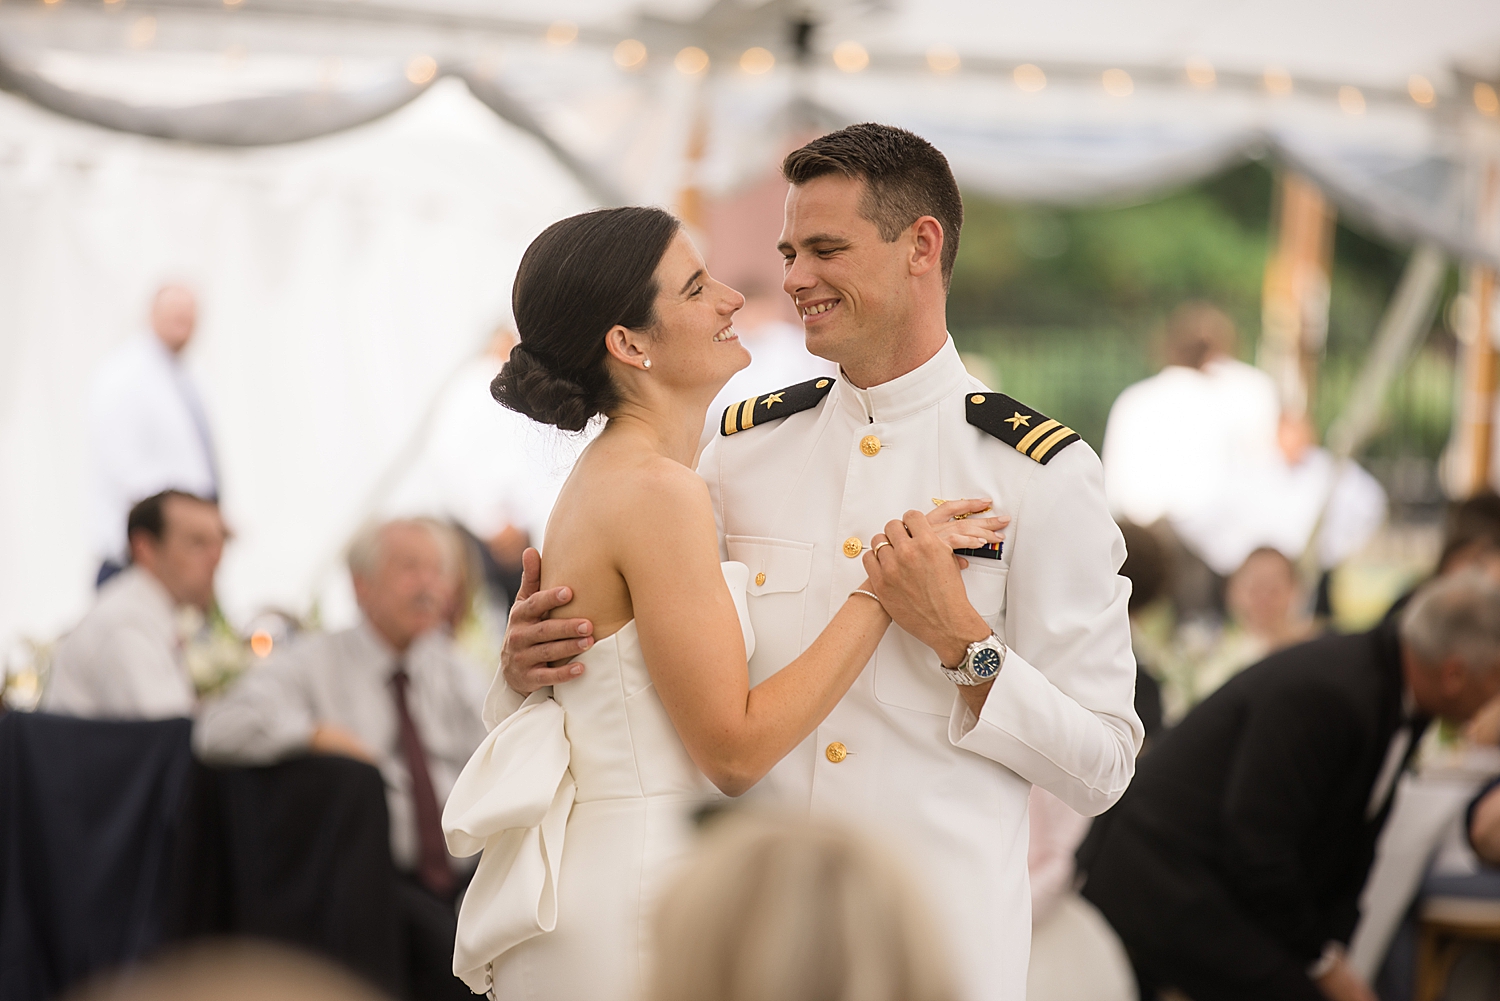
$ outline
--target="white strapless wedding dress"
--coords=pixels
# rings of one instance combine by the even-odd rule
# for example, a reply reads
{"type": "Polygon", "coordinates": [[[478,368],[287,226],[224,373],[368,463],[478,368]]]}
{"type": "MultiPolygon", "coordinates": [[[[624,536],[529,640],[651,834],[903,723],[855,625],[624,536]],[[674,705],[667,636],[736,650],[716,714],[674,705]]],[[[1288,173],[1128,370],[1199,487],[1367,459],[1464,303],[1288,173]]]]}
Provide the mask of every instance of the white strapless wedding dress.
{"type": "MultiPolygon", "coordinates": [[[[477,993],[489,992],[502,1001],[629,1001],[640,993],[654,903],[664,881],[692,844],[692,813],[722,796],[694,765],[655,692],[632,621],[578,658],[587,667],[581,679],[529,696],[522,708],[496,726],[466,765],[446,804],[443,821],[451,852],[460,857],[484,852],[460,910],[454,972],[477,993]]],[[[745,601],[748,570],[741,562],[721,565],[737,609],[748,655],[754,644],[745,601]]]]}

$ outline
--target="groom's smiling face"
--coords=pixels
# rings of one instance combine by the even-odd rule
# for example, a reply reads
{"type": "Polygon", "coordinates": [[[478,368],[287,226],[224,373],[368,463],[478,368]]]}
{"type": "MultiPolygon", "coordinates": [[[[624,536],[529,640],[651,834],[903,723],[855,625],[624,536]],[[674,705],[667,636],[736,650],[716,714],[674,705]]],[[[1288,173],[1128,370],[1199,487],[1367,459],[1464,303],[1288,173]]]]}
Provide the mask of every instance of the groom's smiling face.
{"type": "Polygon", "coordinates": [[[895,349],[913,307],[908,263],[913,235],[908,230],[889,243],[882,239],[877,226],[860,212],[865,181],[832,173],[790,188],[786,201],[784,226],[778,246],[785,261],[784,286],[804,323],[808,351],[848,368],[865,367],[849,363],[895,349]]]}

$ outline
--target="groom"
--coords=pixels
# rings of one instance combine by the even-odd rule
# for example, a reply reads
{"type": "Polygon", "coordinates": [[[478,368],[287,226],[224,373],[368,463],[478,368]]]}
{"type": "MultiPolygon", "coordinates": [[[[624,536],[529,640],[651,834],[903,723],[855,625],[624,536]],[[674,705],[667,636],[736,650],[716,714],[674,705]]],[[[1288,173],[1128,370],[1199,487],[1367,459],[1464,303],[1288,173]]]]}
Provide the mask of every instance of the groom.
{"type": "MultiPolygon", "coordinates": [[[[982,385],[967,374],[946,329],[945,303],[962,219],[962,202],[947,160],[927,142],[904,130],[866,123],[826,135],[787,155],[782,171],[790,185],[780,249],[785,259],[785,289],[803,317],[809,351],[839,364],[840,374],[744,400],[728,409],[698,468],[712,492],[725,557],[750,566],[749,607],[757,641],[749,666],[752,685],[773,674],[807,647],[866,573],[895,622],[862,675],[825,722],[750,793],[786,807],[842,818],[895,841],[927,890],[970,1000],[1023,1001],[1029,952],[1030,914],[1027,874],[1027,796],[1039,784],[1085,815],[1100,814],[1121,796],[1132,775],[1143,732],[1133,708],[1134,666],[1126,611],[1129,583],[1117,575],[1125,545],[1105,506],[1098,457],[1068,427],[982,385]],[[967,551],[967,566],[938,581],[894,572],[920,547],[938,544],[920,515],[886,523],[891,514],[959,497],[986,498],[1012,519],[1003,548],[967,551]]],[[[572,596],[559,587],[516,602],[501,664],[513,698],[576,677],[583,667],[565,662],[589,645],[587,621],[541,619],[572,596]]],[[[529,553],[526,592],[534,590],[540,563],[529,553]]]]}

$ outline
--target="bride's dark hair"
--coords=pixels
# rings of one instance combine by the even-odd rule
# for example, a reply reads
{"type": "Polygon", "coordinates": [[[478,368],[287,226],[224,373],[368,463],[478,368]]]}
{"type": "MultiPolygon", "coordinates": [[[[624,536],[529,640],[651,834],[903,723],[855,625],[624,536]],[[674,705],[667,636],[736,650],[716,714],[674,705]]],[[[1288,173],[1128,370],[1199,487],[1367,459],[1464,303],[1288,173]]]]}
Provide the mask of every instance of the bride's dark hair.
{"type": "Polygon", "coordinates": [[[534,420],[570,431],[580,431],[595,414],[609,412],[620,399],[606,367],[605,333],[617,324],[642,331],[655,325],[656,268],[681,226],[677,219],[663,210],[646,207],[598,209],[567,218],[548,227],[531,243],[521,260],[513,287],[512,306],[520,341],[491,385],[492,396],[503,405],[534,420]]]}

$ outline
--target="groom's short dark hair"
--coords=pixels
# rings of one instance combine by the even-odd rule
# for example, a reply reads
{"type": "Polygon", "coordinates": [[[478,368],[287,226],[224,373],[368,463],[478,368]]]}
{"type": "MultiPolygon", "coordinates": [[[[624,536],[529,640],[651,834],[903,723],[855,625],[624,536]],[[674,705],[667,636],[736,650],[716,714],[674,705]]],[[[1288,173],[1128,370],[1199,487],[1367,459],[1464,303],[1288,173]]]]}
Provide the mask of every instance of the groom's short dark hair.
{"type": "Polygon", "coordinates": [[[925,140],[910,131],[876,123],[857,124],[824,135],[789,153],[781,164],[784,178],[793,185],[802,185],[818,177],[836,173],[865,181],[866,189],[860,204],[860,214],[876,226],[883,240],[892,242],[921,216],[931,215],[941,224],[944,238],[940,264],[945,289],[949,284],[958,249],[963,210],[961,196],[949,164],[943,154],[925,140]]]}

